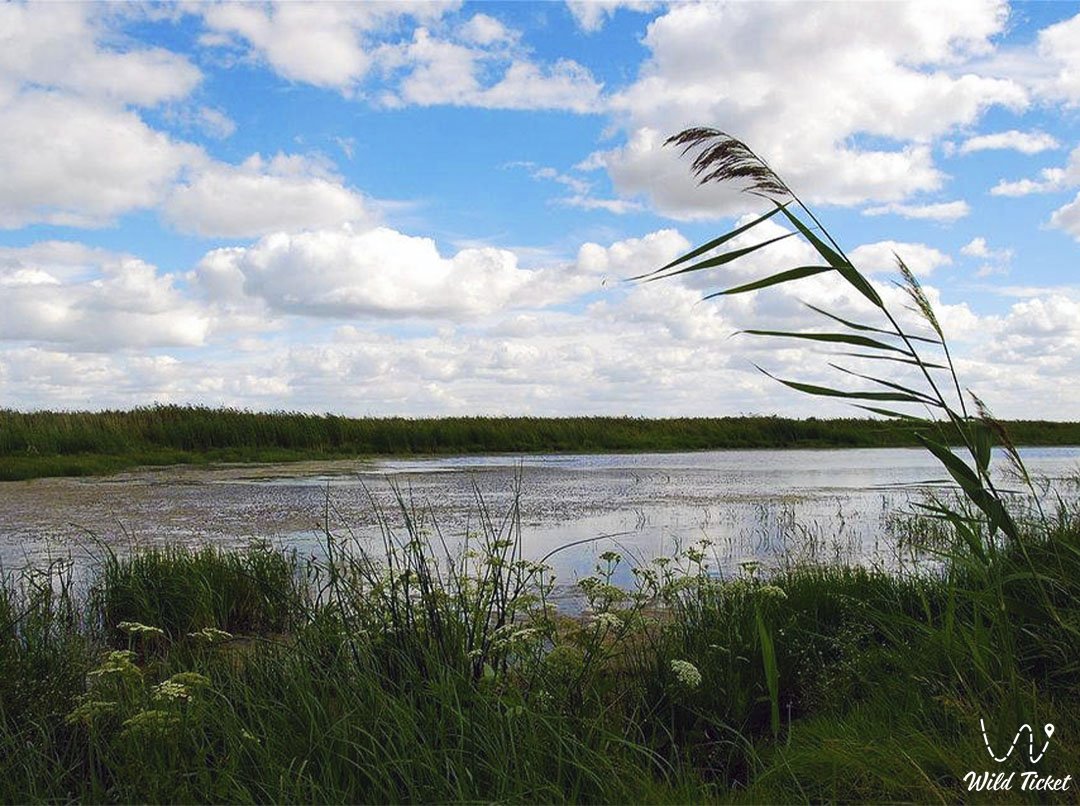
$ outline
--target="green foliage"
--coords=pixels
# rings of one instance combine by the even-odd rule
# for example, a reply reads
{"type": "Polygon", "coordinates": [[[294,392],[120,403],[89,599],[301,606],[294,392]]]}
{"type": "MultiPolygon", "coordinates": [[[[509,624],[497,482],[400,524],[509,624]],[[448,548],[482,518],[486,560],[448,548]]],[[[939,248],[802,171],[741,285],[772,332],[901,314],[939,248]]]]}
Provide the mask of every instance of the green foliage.
{"type": "Polygon", "coordinates": [[[608,550],[580,586],[586,609],[577,617],[550,608],[551,578],[543,565],[523,561],[516,504],[497,517],[477,498],[476,530],[464,555],[447,554],[436,527],[403,497],[397,513],[384,513],[386,544],[370,557],[363,545],[328,534],[326,559],[304,562],[257,545],[238,553],[184,548],[102,559],[87,594],[78,594],[66,565],[6,577],[0,597],[0,801],[398,802],[407,801],[649,802],[962,799],[961,776],[979,760],[978,717],[1056,723],[1062,736],[1043,766],[1062,775],[1080,758],[1080,744],[1068,732],[1080,688],[1080,650],[1068,627],[1080,623],[1080,513],[1062,508],[1049,531],[1033,531],[995,554],[1000,590],[986,590],[984,566],[958,553],[940,573],[905,578],[859,568],[800,567],[764,578],[751,564],[737,579],[718,579],[705,541],[635,569],[630,589],[611,584],[624,558],[608,550]]]}
{"type": "MultiPolygon", "coordinates": [[[[156,406],[124,411],[84,412],[19,412],[0,409],[0,481],[46,476],[103,474],[143,464],[243,461],[289,461],[317,458],[351,458],[380,455],[427,455],[508,452],[519,453],[583,451],[668,451],[737,448],[918,446],[910,424],[864,419],[797,420],[762,416],[748,417],[648,419],[620,417],[542,418],[522,417],[494,418],[468,417],[428,419],[392,418],[351,418],[283,412],[268,413],[186,406],[156,406]]],[[[1045,445],[1080,444],[1080,423],[1009,422],[1009,431],[1019,444],[1045,445]]]]}

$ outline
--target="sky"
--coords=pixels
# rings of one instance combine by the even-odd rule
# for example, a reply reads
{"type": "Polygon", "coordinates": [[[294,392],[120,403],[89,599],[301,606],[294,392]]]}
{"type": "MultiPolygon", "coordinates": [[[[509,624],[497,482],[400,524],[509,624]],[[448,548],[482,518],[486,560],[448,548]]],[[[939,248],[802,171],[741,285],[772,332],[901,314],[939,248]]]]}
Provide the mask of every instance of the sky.
{"type": "MultiPolygon", "coordinates": [[[[803,198],[893,307],[904,303],[893,282],[895,252],[919,275],[949,339],[962,383],[1005,417],[1080,420],[1080,3],[670,3],[624,2],[172,4],[0,3],[0,408],[98,409],[169,403],[367,415],[855,416],[855,409],[786,389],[755,368],[809,383],[842,383],[822,350],[739,333],[746,328],[812,330],[822,323],[803,301],[846,316],[865,316],[857,295],[832,273],[747,295],[701,301],[710,292],[814,260],[810,246],[792,237],[722,269],[653,283],[627,282],[763,211],[762,201],[725,185],[699,185],[667,137],[689,126],[716,126],[746,141],[803,198]]],[[[733,243],[736,247],[785,232],[774,218],[733,243]]]]}

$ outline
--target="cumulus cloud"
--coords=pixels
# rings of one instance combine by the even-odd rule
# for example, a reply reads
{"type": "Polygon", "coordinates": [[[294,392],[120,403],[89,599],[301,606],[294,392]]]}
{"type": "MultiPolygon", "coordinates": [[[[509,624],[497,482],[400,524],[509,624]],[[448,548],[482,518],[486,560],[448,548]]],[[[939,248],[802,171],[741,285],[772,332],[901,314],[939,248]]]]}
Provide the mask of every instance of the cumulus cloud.
{"type": "Polygon", "coordinates": [[[746,209],[747,201],[729,189],[715,186],[699,188],[671,149],[663,148],[664,138],[690,125],[717,125],[750,143],[799,191],[812,201],[842,204],[901,202],[912,194],[940,189],[945,177],[935,165],[927,142],[959,127],[971,125],[992,105],[1021,109],[1028,103],[1028,94],[1018,82],[980,76],[960,69],[967,58],[991,51],[991,38],[1002,30],[1008,12],[1003,4],[954,3],[948,15],[930,13],[930,6],[913,3],[883,5],[827,4],[815,6],[811,15],[801,4],[677,4],[650,24],[644,42],[651,54],[636,82],[610,100],[628,134],[626,144],[598,155],[593,161],[606,167],[622,194],[647,194],[662,212],[683,217],[712,217],[746,209]],[[792,62],[792,53],[814,55],[792,62]]]}
{"type": "Polygon", "coordinates": [[[1035,82],[1036,88],[1043,94],[1055,99],[1062,100],[1073,106],[1080,104],[1080,44],[1080,13],[1070,19],[1050,26],[1038,32],[1037,52],[1044,69],[1049,67],[1050,75],[1035,82]]]}
{"type": "Polygon", "coordinates": [[[185,97],[201,79],[200,71],[185,58],[162,48],[144,47],[115,48],[104,45],[109,33],[104,22],[109,9],[91,4],[7,3],[0,5],[0,98],[4,95],[2,88],[34,87],[55,89],[123,104],[148,106],[185,97]]]}
{"type": "Polygon", "coordinates": [[[385,48],[380,57],[384,66],[402,74],[397,90],[385,92],[381,99],[388,105],[453,105],[485,108],[531,110],[562,109],[583,113],[600,111],[601,86],[585,67],[572,60],[560,59],[549,65],[537,65],[521,52],[507,52],[500,47],[484,48],[470,42],[463,44],[434,36],[425,28],[417,28],[410,43],[385,48]],[[493,72],[498,78],[488,78],[493,72]]]}
{"type": "Polygon", "coordinates": [[[586,68],[570,59],[561,59],[549,64],[536,63],[519,43],[521,34],[490,15],[479,12],[451,30],[445,24],[444,17],[457,3],[399,2],[391,3],[328,4],[214,5],[200,9],[209,32],[201,38],[204,46],[237,50],[263,62],[286,79],[339,90],[350,97],[363,95],[367,79],[376,72],[385,82],[375,98],[385,106],[420,105],[449,105],[504,109],[563,109],[579,112],[596,112],[601,88],[586,68]],[[411,30],[411,35],[403,40],[400,35],[411,30]]]}
{"type": "Polygon", "coordinates": [[[0,228],[17,228],[34,222],[85,227],[106,225],[124,213],[154,206],[185,164],[198,157],[201,151],[148,126],[134,109],[183,100],[202,78],[200,72],[184,57],[160,48],[139,46],[116,35],[110,8],[88,4],[6,4],[0,5],[0,117],[4,122],[0,136],[0,228]]]}
{"type": "MultiPolygon", "coordinates": [[[[381,248],[426,262],[437,261],[460,282],[413,278],[399,263],[383,276],[376,272],[346,305],[349,311],[377,308],[379,323],[352,313],[338,328],[312,328],[312,319],[294,315],[280,332],[230,341],[214,326],[197,349],[181,338],[167,353],[118,352],[89,354],[57,335],[56,325],[32,320],[39,337],[0,344],[0,370],[13,405],[132,405],[153,400],[342,411],[348,413],[482,413],[702,415],[754,411],[805,414],[811,404],[817,414],[852,413],[840,403],[820,403],[785,389],[754,370],[751,360],[782,376],[810,382],[838,383],[826,364],[839,359],[801,344],[731,334],[748,326],[807,329],[823,326],[803,300],[858,320],[872,313],[853,290],[831,274],[752,294],[700,302],[705,290],[813,259],[811,247],[792,238],[751,256],[754,264],[657,283],[611,284],[607,293],[582,297],[584,304],[542,307],[536,301],[557,299],[577,277],[576,295],[589,292],[605,277],[624,278],[658,267],[689,247],[685,237],[671,229],[607,245],[585,244],[573,260],[536,273],[519,269],[505,250],[464,249],[446,258],[430,242],[388,231],[350,234],[344,229],[302,238],[271,236],[250,249],[212,251],[198,268],[200,285],[213,273],[209,264],[238,273],[234,293],[274,295],[293,311],[321,313],[319,296],[325,289],[350,286],[337,280],[320,287],[317,272],[352,260],[353,251],[381,248]],[[382,326],[387,317],[436,311],[435,295],[456,295],[442,303],[455,314],[430,326],[404,329],[382,326]],[[468,286],[481,283],[507,305],[496,311],[468,286]],[[285,267],[310,267],[289,284],[285,267]]],[[[1046,290],[1017,302],[1001,315],[980,316],[927,285],[966,382],[987,398],[1001,416],[1030,415],[1033,396],[1040,400],[1040,416],[1080,416],[1077,401],[1053,392],[1056,378],[1080,371],[1080,301],[1046,290]]],[[[141,321],[129,314],[177,309],[177,285],[150,276],[139,264],[116,267],[119,282],[103,266],[132,260],[74,244],[51,243],[0,254],[3,280],[80,311],[94,310],[98,327],[102,309],[125,309],[128,329],[141,321]]],[[[945,266],[943,256],[924,245],[878,242],[851,250],[864,268],[893,247],[945,266]]],[[[906,316],[902,291],[874,279],[889,305],[906,316]]],[[[785,231],[768,221],[759,238],[785,231]]],[[[975,244],[967,253],[994,252],[990,245],[975,244]]],[[[144,331],[169,332],[160,320],[144,331]]]]}
{"type": "Polygon", "coordinates": [[[329,227],[346,222],[363,223],[372,219],[367,204],[360,194],[346,187],[327,165],[308,157],[279,154],[268,160],[255,154],[238,166],[209,162],[196,169],[188,180],[173,189],[164,204],[163,213],[167,221],[180,230],[204,236],[247,238],[280,231],[329,227]]]}
{"type": "Polygon", "coordinates": [[[4,122],[0,145],[0,227],[13,228],[37,222],[79,226],[101,226],[125,212],[155,206],[185,165],[200,158],[201,150],[148,127],[134,112],[52,92],[27,92],[0,109],[4,122]]]}
{"type": "Polygon", "coordinates": [[[385,227],[362,231],[346,227],[297,233],[279,233],[265,237],[252,246],[214,250],[206,255],[197,269],[198,282],[214,297],[235,302],[246,296],[262,300],[274,310],[301,315],[340,317],[425,318],[467,320],[513,307],[544,307],[599,288],[599,280],[569,264],[534,270],[522,269],[514,252],[490,247],[461,249],[449,258],[442,255],[432,239],[406,235],[385,227]]]}
{"type": "Polygon", "coordinates": [[[377,45],[377,34],[406,18],[437,19],[452,5],[444,2],[396,2],[392,3],[339,3],[215,4],[198,7],[209,33],[202,37],[204,46],[240,48],[251,57],[263,61],[284,78],[320,86],[352,91],[363,80],[372,65],[372,51],[377,45]]]}
{"type": "Polygon", "coordinates": [[[76,351],[161,346],[194,346],[203,344],[211,327],[208,314],[182,296],[170,275],[159,275],[154,267],[136,258],[65,242],[46,242],[28,247],[0,249],[0,286],[3,290],[5,315],[0,321],[0,340],[62,345],[76,351]]]}
{"type": "Polygon", "coordinates": [[[934,248],[924,244],[887,240],[859,246],[850,253],[850,257],[855,266],[865,273],[897,272],[897,256],[918,276],[928,276],[938,267],[951,264],[952,260],[949,256],[934,248]]]}
{"type": "Polygon", "coordinates": [[[520,36],[520,32],[510,29],[497,19],[482,13],[476,13],[460,27],[460,35],[465,40],[483,46],[499,43],[516,41],[520,36]]]}
{"type": "Polygon", "coordinates": [[[973,239],[961,248],[961,254],[983,261],[976,271],[976,277],[986,277],[998,274],[1007,274],[1009,270],[1009,265],[1014,255],[1013,250],[1005,248],[991,248],[984,237],[979,236],[973,239]]]}
{"type": "Polygon", "coordinates": [[[1051,226],[1064,230],[1073,236],[1076,240],[1080,241],[1080,193],[1076,198],[1071,202],[1054,211],[1052,214],[1049,222],[1051,226]]]}

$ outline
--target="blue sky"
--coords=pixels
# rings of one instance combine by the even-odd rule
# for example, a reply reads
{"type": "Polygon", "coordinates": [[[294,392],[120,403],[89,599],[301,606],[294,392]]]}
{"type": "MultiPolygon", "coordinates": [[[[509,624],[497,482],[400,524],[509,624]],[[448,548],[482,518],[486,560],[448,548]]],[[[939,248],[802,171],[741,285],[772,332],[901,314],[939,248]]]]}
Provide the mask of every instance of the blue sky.
{"type": "Polygon", "coordinates": [[[760,208],[734,188],[698,186],[664,138],[689,125],[717,126],[747,140],[813,206],[859,265],[888,294],[893,250],[920,274],[956,351],[961,378],[1003,416],[1080,419],[1075,380],[1080,372],[1080,11],[1077,3],[532,3],[354,3],[350,4],[0,4],[0,383],[0,405],[22,408],[100,408],[169,402],[367,414],[833,415],[851,411],[786,391],[756,371],[752,363],[810,382],[830,381],[827,357],[801,347],[731,336],[746,327],[816,327],[802,300],[859,316],[859,300],[828,276],[744,297],[699,303],[708,291],[810,260],[806,245],[788,240],[719,275],[644,285],[622,281],[660,265],[760,208]]]}

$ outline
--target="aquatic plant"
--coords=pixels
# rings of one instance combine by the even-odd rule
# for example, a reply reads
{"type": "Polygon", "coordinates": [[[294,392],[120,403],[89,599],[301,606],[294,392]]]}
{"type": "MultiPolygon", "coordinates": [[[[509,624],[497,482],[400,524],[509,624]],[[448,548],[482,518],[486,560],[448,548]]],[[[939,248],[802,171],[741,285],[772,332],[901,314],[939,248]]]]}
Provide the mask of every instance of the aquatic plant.
{"type": "MultiPolygon", "coordinates": [[[[887,375],[862,371],[835,362],[828,365],[847,378],[859,379],[870,385],[862,388],[818,385],[776,376],[756,364],[758,370],[788,387],[805,394],[845,400],[871,413],[920,426],[915,434],[920,443],[937,458],[970,503],[977,508],[990,527],[991,538],[996,532],[1015,542],[1021,534],[989,467],[995,442],[1002,447],[1020,479],[1030,487],[1031,482],[1013,442],[983,402],[969,390],[975,413],[970,412],[941,323],[918,279],[899,255],[895,256],[901,279],[897,284],[925,329],[915,332],[860,271],[815,214],[758,154],[742,141],[718,128],[694,127],[671,136],[666,143],[682,148],[682,154],[694,154],[690,169],[701,182],[736,182],[742,191],[766,200],[773,209],[687,252],[654,271],[632,279],[652,281],[723,267],[788,238],[800,236],[813,248],[821,260],[819,264],[793,267],[709,294],[705,299],[753,292],[827,274],[854,289],[865,305],[870,321],[855,321],[806,303],[831,330],[795,331],[752,328],[742,332],[755,336],[795,340],[842,348],[844,358],[894,365],[887,375]],[[792,229],[746,246],[720,251],[726,244],[779,216],[792,229]],[[959,444],[967,455],[966,460],[952,452],[949,444],[959,444]]],[[[986,552],[965,514],[941,506],[933,513],[950,521],[977,554],[986,552]]]]}

